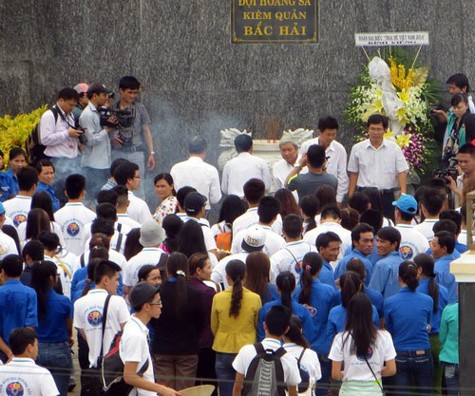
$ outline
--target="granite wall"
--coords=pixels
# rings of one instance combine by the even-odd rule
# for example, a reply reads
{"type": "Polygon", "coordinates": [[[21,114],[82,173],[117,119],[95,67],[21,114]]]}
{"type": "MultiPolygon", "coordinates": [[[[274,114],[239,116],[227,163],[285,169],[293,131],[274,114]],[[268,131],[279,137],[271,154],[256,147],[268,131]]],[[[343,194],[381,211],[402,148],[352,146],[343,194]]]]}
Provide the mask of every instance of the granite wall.
{"type": "MultiPolygon", "coordinates": [[[[210,144],[210,162],[217,162],[219,129],[232,127],[253,130],[257,127],[258,114],[280,116],[282,128],[313,127],[320,116],[334,114],[341,120],[349,90],[366,59],[361,49],[354,47],[354,32],[429,31],[431,45],[422,49],[420,59],[431,68],[431,75],[444,81],[451,73],[464,72],[474,80],[474,30],[475,8],[472,0],[319,0],[319,44],[231,44],[231,0],[114,0],[2,0],[0,4],[1,25],[0,30],[0,114],[29,111],[44,103],[53,103],[56,92],[62,87],[82,81],[99,81],[116,88],[118,79],[125,74],[135,75],[143,84],[142,99],[151,113],[155,134],[160,137],[162,156],[159,170],[168,170],[170,165],[184,156],[187,136],[204,133],[210,144]]],[[[351,142],[351,130],[343,124],[340,139],[348,146],[351,142]]]]}

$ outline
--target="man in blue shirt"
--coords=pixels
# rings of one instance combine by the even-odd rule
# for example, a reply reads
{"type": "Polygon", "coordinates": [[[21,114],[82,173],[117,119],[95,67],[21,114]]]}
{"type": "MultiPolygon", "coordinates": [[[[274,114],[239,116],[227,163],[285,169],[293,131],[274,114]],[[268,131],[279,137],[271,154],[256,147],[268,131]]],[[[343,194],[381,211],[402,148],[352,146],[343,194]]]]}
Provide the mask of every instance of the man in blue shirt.
{"type": "Polygon", "coordinates": [[[330,263],[336,261],[340,252],[340,248],[342,242],[340,238],[336,233],[329,231],[330,232],[323,233],[318,236],[316,240],[316,246],[319,253],[323,259],[323,265],[318,277],[321,282],[329,285],[336,289],[336,285],[335,280],[333,274],[333,269],[330,263]]]}
{"type": "Polygon", "coordinates": [[[378,255],[382,257],[376,264],[373,269],[373,274],[369,286],[372,289],[381,293],[385,299],[397,293],[400,289],[398,278],[399,270],[399,266],[403,261],[399,254],[399,248],[401,240],[401,234],[395,227],[382,227],[377,234],[377,247],[378,255]]]}
{"type": "Polygon", "coordinates": [[[354,258],[360,259],[365,265],[367,276],[365,283],[366,287],[369,283],[372,275],[373,265],[367,256],[372,253],[374,244],[374,231],[373,227],[365,223],[360,223],[352,230],[351,235],[353,247],[352,251],[343,258],[335,269],[334,276],[335,280],[338,280],[342,274],[346,272],[346,266],[349,261],[354,258]]]}
{"type": "Polygon", "coordinates": [[[13,356],[10,347],[8,346],[10,333],[14,328],[21,327],[29,327],[34,330],[34,327],[38,326],[37,311],[37,301],[36,292],[31,288],[24,285],[20,282],[23,266],[23,262],[20,256],[12,254],[5,257],[2,262],[2,275],[6,280],[4,285],[0,289],[0,343],[1,359],[4,363],[13,356]]]}
{"type": "Polygon", "coordinates": [[[450,263],[461,256],[455,249],[455,242],[456,240],[454,235],[447,231],[440,231],[434,235],[434,237],[430,243],[432,251],[432,255],[435,261],[435,266],[434,271],[436,274],[436,282],[441,285],[447,287],[449,294],[449,299],[448,303],[450,304],[458,302],[457,285],[454,275],[450,273],[450,263]]]}
{"type": "Polygon", "coordinates": [[[48,193],[52,200],[53,212],[55,212],[60,209],[60,202],[56,195],[54,190],[53,185],[55,178],[55,169],[53,163],[47,159],[43,159],[37,162],[36,169],[38,172],[38,182],[35,194],[41,191],[44,191],[48,193]]]}

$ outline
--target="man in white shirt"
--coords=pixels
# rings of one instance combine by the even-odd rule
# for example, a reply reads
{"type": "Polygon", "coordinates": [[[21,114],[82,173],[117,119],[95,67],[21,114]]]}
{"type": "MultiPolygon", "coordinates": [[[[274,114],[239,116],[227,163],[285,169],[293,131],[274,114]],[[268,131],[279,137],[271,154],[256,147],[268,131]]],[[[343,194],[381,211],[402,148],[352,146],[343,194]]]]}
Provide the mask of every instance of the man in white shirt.
{"type": "Polygon", "coordinates": [[[131,229],[136,228],[140,228],[140,223],[133,219],[127,214],[127,210],[130,203],[128,195],[128,189],[124,186],[116,186],[111,190],[117,193],[117,201],[116,205],[117,211],[117,219],[118,217],[117,223],[123,224],[131,229]]]}
{"type": "Polygon", "coordinates": [[[410,195],[406,194],[401,196],[398,200],[393,202],[395,213],[395,228],[401,233],[401,240],[399,250],[399,254],[403,260],[410,260],[421,253],[425,253],[429,248],[429,243],[426,237],[412,225],[413,220],[418,211],[417,201],[410,195]]]}
{"type": "Polygon", "coordinates": [[[86,194],[85,187],[86,180],[84,176],[78,174],[74,174],[67,177],[65,188],[65,193],[68,199],[66,205],[55,213],[55,220],[60,225],[64,238],[67,250],[78,256],[82,254],[84,250],[82,245],[83,235],[85,231],[85,226],[96,218],[96,214],[84,206],[82,202],[86,194]]]}
{"type": "Polygon", "coordinates": [[[211,209],[210,204],[214,204],[219,202],[222,196],[221,192],[218,172],[215,167],[205,162],[207,145],[206,141],[203,137],[197,136],[192,138],[188,146],[189,156],[188,160],[175,164],[171,169],[170,173],[173,178],[175,190],[179,190],[181,187],[188,186],[194,187],[201,194],[206,197],[207,201],[206,210],[211,209]]]}
{"type": "Polygon", "coordinates": [[[165,238],[165,233],[163,229],[156,221],[153,220],[146,223],[141,227],[139,242],[144,248],[139,253],[128,260],[124,273],[125,294],[127,294],[130,289],[137,284],[139,280],[138,275],[139,270],[145,265],[151,265],[156,266],[160,262],[161,258],[165,253],[159,246],[165,238]]]}
{"type": "Polygon", "coordinates": [[[439,221],[439,214],[442,212],[444,204],[444,198],[441,193],[439,189],[433,188],[427,188],[424,192],[421,202],[421,210],[424,217],[424,221],[417,225],[415,229],[423,234],[430,243],[434,235],[433,228],[434,224],[439,221]]]}
{"type": "Polygon", "coordinates": [[[407,172],[409,168],[400,147],[394,142],[384,139],[384,134],[388,128],[388,118],[379,114],[373,114],[368,118],[367,125],[369,138],[354,145],[352,148],[348,164],[349,180],[349,189],[348,194],[350,198],[356,190],[361,191],[369,187],[373,187],[377,188],[381,198],[384,216],[393,219],[394,213],[392,203],[394,200],[394,190],[399,186],[401,193],[406,193],[406,180],[407,172]]]}
{"type": "Polygon", "coordinates": [[[2,259],[6,256],[10,254],[19,254],[15,241],[10,236],[6,234],[1,230],[5,222],[6,218],[6,212],[3,204],[0,201],[0,259],[2,259]]]}
{"type": "MultiPolygon", "coordinates": [[[[271,307],[266,315],[264,324],[265,334],[265,338],[258,345],[262,346],[264,350],[271,350],[277,353],[282,352],[280,359],[282,365],[285,387],[281,384],[276,384],[277,378],[270,375],[271,384],[262,383],[260,380],[264,380],[261,375],[259,379],[247,377],[249,367],[258,353],[255,345],[247,345],[241,348],[232,365],[236,372],[236,374],[233,391],[233,396],[237,396],[241,395],[244,388],[245,395],[252,389],[258,394],[269,392],[268,385],[277,389],[271,394],[281,394],[279,390],[281,387],[285,388],[290,396],[297,396],[297,386],[301,381],[300,374],[296,358],[284,350],[282,350],[281,341],[283,337],[289,330],[291,314],[287,308],[281,305],[271,307]],[[244,384],[245,379],[249,380],[251,383],[244,384]],[[260,389],[259,385],[263,385],[263,389],[260,389]]],[[[276,371],[274,369],[274,376],[276,371]]]]}
{"type": "Polygon", "coordinates": [[[151,358],[148,339],[149,333],[147,326],[152,318],[157,319],[160,317],[162,304],[159,292],[159,289],[146,282],[139,282],[131,291],[129,295],[129,300],[131,305],[135,312],[125,326],[120,343],[120,347],[119,351],[120,357],[124,364],[123,378],[126,383],[133,386],[132,394],[139,396],[152,396],[158,394],[165,396],[174,396],[178,394],[175,390],[159,384],[155,383],[153,365],[151,358]]]}
{"type": "Polygon", "coordinates": [[[0,365],[0,395],[23,396],[29,395],[42,396],[58,396],[59,392],[52,376],[48,370],[35,364],[38,354],[38,342],[37,337],[34,331],[27,327],[13,329],[10,335],[10,346],[14,357],[4,365],[0,365]]]}
{"type": "Polygon", "coordinates": [[[285,217],[283,221],[283,233],[286,243],[282,248],[271,256],[271,282],[275,284],[277,276],[282,272],[287,271],[292,272],[298,281],[302,270],[301,265],[302,260],[305,255],[310,252],[317,252],[315,247],[302,240],[303,221],[299,216],[291,214],[285,217]]]}
{"type": "Polygon", "coordinates": [[[300,157],[307,153],[308,149],[311,145],[319,145],[324,146],[327,158],[326,169],[327,173],[336,177],[338,181],[337,194],[337,200],[340,204],[348,190],[348,176],[346,168],[347,166],[347,154],[344,146],[335,140],[339,126],[338,121],[334,118],[329,116],[324,118],[319,119],[318,124],[319,136],[303,143],[300,149],[299,154],[300,157]]]}
{"type": "Polygon", "coordinates": [[[14,226],[18,229],[19,225],[27,220],[27,217],[31,207],[31,198],[35,192],[38,182],[38,171],[34,168],[29,166],[21,169],[17,175],[19,187],[19,194],[12,198],[4,202],[4,207],[6,211],[6,215],[13,220],[14,226]]]}
{"type": "MultiPolygon", "coordinates": [[[[298,146],[290,137],[285,137],[280,140],[279,145],[280,152],[282,159],[275,163],[272,168],[272,174],[276,188],[276,189],[280,189],[285,187],[285,181],[297,162],[298,154],[298,146]]],[[[293,194],[296,200],[298,200],[298,196],[295,190],[293,194]]],[[[346,163],[345,166],[346,169],[346,163]]]]}
{"type": "MultiPolygon", "coordinates": [[[[274,232],[271,225],[275,222],[280,211],[281,206],[279,201],[273,196],[262,197],[259,203],[257,212],[259,219],[257,226],[264,230],[266,234],[266,240],[263,251],[269,257],[284,247],[285,241],[282,237],[274,232]]],[[[243,241],[246,234],[247,230],[242,230],[233,238],[232,249],[232,253],[238,253],[243,251],[242,246],[243,241]]]]}
{"type": "Polygon", "coordinates": [[[114,171],[114,175],[113,176],[118,185],[121,185],[126,187],[128,191],[128,196],[130,203],[127,210],[127,214],[134,220],[141,224],[153,220],[149,207],[144,200],[134,195],[133,191],[137,191],[140,189],[141,181],[141,176],[139,171],[139,167],[137,164],[130,162],[120,164],[114,171]]]}
{"type": "Polygon", "coordinates": [[[475,147],[469,143],[459,148],[457,156],[458,161],[458,165],[463,173],[458,176],[456,180],[449,176],[447,176],[447,180],[451,183],[447,186],[452,190],[454,197],[455,204],[454,207],[456,208],[460,207],[460,203],[464,201],[463,192],[464,186],[464,182],[470,178],[475,175],[475,147]]]}
{"type": "MultiPolygon", "coordinates": [[[[234,220],[232,230],[233,236],[236,236],[240,231],[245,230],[258,223],[259,219],[257,212],[258,205],[260,200],[265,194],[265,185],[263,181],[255,178],[249,180],[245,183],[243,188],[244,194],[244,200],[249,204],[249,208],[245,213],[234,220]]],[[[276,220],[273,224],[272,229],[277,235],[281,235],[282,225],[282,220],[280,214],[279,214],[276,220]]]]}
{"type": "Polygon", "coordinates": [[[251,136],[245,134],[241,134],[236,137],[234,141],[235,146],[238,156],[228,161],[224,166],[222,178],[222,190],[225,195],[236,195],[241,198],[244,196],[243,187],[246,182],[253,177],[262,180],[265,185],[265,190],[268,191],[271,187],[272,179],[267,162],[259,157],[252,155],[253,148],[253,144],[251,136]]]}
{"type": "MultiPolygon", "coordinates": [[[[89,367],[99,369],[97,365],[101,352],[104,355],[108,353],[112,340],[117,333],[122,330],[125,324],[130,318],[129,311],[124,299],[116,294],[119,283],[119,275],[121,268],[113,262],[108,260],[102,260],[96,267],[94,275],[95,289],[89,291],[87,295],[83,296],[74,303],[74,327],[79,330],[80,334],[87,343],[89,350],[89,367]],[[111,295],[107,309],[107,316],[104,318],[105,305],[108,295],[111,295]],[[104,338],[102,335],[102,328],[105,320],[105,329],[104,338]]],[[[83,390],[90,390],[95,394],[101,387],[99,378],[91,373],[88,379],[87,383],[83,384],[83,390]]]]}
{"type": "MultiPolygon", "coordinates": [[[[89,86],[87,91],[88,103],[82,112],[79,121],[80,126],[84,129],[86,141],[81,156],[81,166],[83,169],[83,173],[87,175],[87,202],[93,202],[97,193],[106,182],[108,178],[111,161],[111,149],[109,133],[114,131],[116,128],[107,125],[103,125],[101,121],[101,116],[98,109],[106,104],[108,97],[111,91],[103,85],[95,83],[89,86]]],[[[108,118],[112,121],[117,121],[115,115],[108,118]]]]}

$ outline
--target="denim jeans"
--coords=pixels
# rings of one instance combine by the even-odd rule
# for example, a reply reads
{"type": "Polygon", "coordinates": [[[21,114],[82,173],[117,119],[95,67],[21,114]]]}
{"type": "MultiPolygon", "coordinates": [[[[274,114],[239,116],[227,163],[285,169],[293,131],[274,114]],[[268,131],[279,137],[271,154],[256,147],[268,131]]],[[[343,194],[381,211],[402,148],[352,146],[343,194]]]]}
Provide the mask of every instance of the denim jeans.
{"type": "Polygon", "coordinates": [[[68,342],[62,342],[58,343],[38,343],[38,357],[36,361],[37,364],[48,369],[51,373],[61,396],[66,396],[68,391],[69,381],[73,366],[71,352],[71,348],[68,342]]]}
{"type": "Polygon", "coordinates": [[[319,353],[318,357],[320,362],[321,370],[321,378],[316,384],[315,396],[327,396],[330,385],[331,368],[332,362],[329,360],[327,355],[320,355],[319,353]]]}
{"type": "Polygon", "coordinates": [[[448,396],[457,396],[459,393],[459,364],[454,364],[442,362],[441,363],[443,366],[444,377],[445,379],[446,391],[448,396]]]}
{"type": "Polygon", "coordinates": [[[384,382],[391,386],[388,389],[388,394],[395,395],[407,395],[413,393],[420,395],[432,395],[433,391],[433,381],[434,367],[430,349],[422,351],[401,351],[397,352],[396,361],[397,372],[395,376],[387,379],[389,380],[384,382]]]}
{"type": "Polygon", "coordinates": [[[220,396],[231,396],[233,392],[233,388],[235,376],[236,372],[232,366],[232,364],[237,354],[216,352],[216,362],[215,364],[217,381],[218,381],[219,392],[220,396]]]}

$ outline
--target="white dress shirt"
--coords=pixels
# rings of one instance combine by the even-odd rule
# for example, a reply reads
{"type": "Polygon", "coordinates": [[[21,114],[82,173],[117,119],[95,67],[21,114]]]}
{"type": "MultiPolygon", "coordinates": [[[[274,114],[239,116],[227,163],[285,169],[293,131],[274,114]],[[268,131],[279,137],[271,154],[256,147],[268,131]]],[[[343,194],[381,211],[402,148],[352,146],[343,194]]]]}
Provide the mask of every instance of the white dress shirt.
{"type": "Polygon", "coordinates": [[[75,125],[75,121],[72,114],[67,114],[61,110],[58,104],[55,104],[63,116],[62,118],[60,114],[55,122],[54,113],[50,110],[46,111],[42,116],[40,122],[40,133],[41,143],[47,147],[44,152],[48,157],[63,158],[76,158],[78,155],[78,147],[79,143],[77,138],[71,138],[68,133],[68,128],[75,125]]]}
{"type": "Polygon", "coordinates": [[[394,188],[398,186],[397,175],[408,170],[409,168],[401,149],[396,143],[385,139],[379,148],[374,148],[371,144],[369,138],[354,145],[352,148],[348,165],[348,171],[354,173],[358,173],[357,187],[375,187],[381,190],[394,188]]]}
{"type": "Polygon", "coordinates": [[[146,222],[153,220],[150,210],[148,206],[145,201],[140,198],[135,196],[132,191],[129,191],[128,194],[129,201],[129,205],[127,211],[128,216],[142,225],[146,222]]]}
{"type": "MultiPolygon", "coordinates": [[[[282,159],[275,163],[272,169],[272,174],[276,190],[283,188],[285,188],[285,182],[287,177],[294,168],[294,165],[289,164],[286,160],[282,159]]],[[[293,191],[292,194],[298,203],[298,196],[297,191],[293,191]]]]}
{"type": "Polygon", "coordinates": [[[207,163],[201,158],[197,156],[191,156],[188,160],[175,164],[171,169],[170,173],[173,178],[175,190],[177,191],[184,186],[189,186],[193,187],[201,194],[207,198],[206,208],[210,210],[210,204],[218,203],[222,195],[221,193],[219,177],[217,169],[213,166],[207,163]]]}
{"type": "MultiPolygon", "coordinates": [[[[326,156],[328,157],[326,170],[328,174],[330,174],[336,177],[338,181],[337,194],[337,201],[341,203],[345,195],[348,191],[349,181],[346,168],[347,166],[347,154],[346,150],[342,144],[334,140],[333,140],[326,150],[326,156]]],[[[310,146],[319,144],[319,137],[311,139],[303,143],[299,152],[299,158],[306,154],[310,146]]]]}
{"type": "Polygon", "coordinates": [[[272,183],[272,177],[270,173],[268,163],[264,160],[247,152],[243,152],[226,163],[223,170],[222,181],[222,189],[223,193],[229,195],[233,194],[243,198],[243,186],[249,179],[254,178],[260,179],[264,182],[266,191],[270,190],[272,183]]]}

